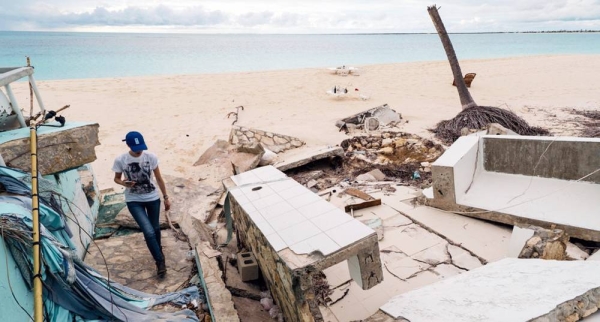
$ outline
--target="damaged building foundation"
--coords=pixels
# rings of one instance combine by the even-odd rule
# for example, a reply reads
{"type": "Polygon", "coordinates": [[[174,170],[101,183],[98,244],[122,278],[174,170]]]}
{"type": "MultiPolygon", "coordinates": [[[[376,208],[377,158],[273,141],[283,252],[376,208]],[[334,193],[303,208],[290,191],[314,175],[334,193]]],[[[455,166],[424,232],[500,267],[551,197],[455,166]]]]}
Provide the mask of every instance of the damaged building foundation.
{"type": "Polygon", "coordinates": [[[600,204],[600,180],[599,167],[600,139],[560,137],[532,137],[504,135],[462,136],[437,160],[432,164],[433,185],[429,202],[432,206],[470,216],[512,225],[534,225],[547,228],[558,228],[563,230],[570,236],[591,241],[600,242],[600,222],[597,215],[600,204]]]}
{"type": "Polygon", "coordinates": [[[239,243],[245,248],[253,252],[268,286],[287,321],[323,321],[314,294],[313,278],[323,270],[347,259],[352,279],[366,291],[382,281],[383,275],[376,232],[332,205],[270,165],[234,176],[224,182],[228,190],[239,243]]]}

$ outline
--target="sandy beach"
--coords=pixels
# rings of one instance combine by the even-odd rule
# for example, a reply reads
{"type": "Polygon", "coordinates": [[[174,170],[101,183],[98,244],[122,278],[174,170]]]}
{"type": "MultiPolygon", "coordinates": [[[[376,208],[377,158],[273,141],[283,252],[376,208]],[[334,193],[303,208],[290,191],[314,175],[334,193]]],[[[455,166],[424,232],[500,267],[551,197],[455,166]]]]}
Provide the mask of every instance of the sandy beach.
{"type": "MultiPolygon", "coordinates": [[[[427,130],[439,121],[453,117],[461,108],[456,88],[452,86],[452,74],[447,61],[360,66],[361,76],[339,76],[331,74],[326,68],[239,73],[48,81],[37,81],[46,109],[55,110],[67,104],[72,106],[63,113],[68,121],[99,122],[101,145],[95,148],[98,158],[93,165],[101,189],[112,187],[119,189],[112,181],[111,167],[115,156],[128,150],[122,140],[128,131],[137,130],[144,134],[150,150],[159,156],[161,169],[164,174],[194,178],[194,163],[206,148],[219,139],[227,139],[234,119],[226,117],[236,106],[244,105],[237,124],[298,137],[312,145],[337,145],[347,136],[333,125],[337,119],[386,103],[409,122],[400,126],[399,130],[432,138],[427,130]],[[347,88],[350,94],[342,98],[333,97],[325,92],[336,85],[347,88]],[[359,99],[359,94],[369,96],[368,100],[359,99]]],[[[535,125],[546,127],[555,135],[577,135],[577,127],[565,121],[569,114],[564,110],[569,108],[596,109],[600,106],[600,73],[600,55],[567,55],[460,61],[463,73],[473,72],[478,73],[469,91],[478,104],[508,108],[535,125]]],[[[14,87],[22,108],[28,105],[29,91],[23,82],[14,87]]]]}

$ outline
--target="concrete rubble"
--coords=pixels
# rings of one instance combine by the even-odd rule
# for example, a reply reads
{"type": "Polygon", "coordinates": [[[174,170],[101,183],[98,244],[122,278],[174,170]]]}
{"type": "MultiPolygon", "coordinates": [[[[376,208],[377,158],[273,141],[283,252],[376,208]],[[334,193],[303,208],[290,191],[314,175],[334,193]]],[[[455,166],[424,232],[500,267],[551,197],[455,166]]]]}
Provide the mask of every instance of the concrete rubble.
{"type": "Polygon", "coordinates": [[[297,168],[312,162],[324,159],[330,159],[343,156],[343,149],[340,147],[319,147],[315,148],[305,148],[287,152],[278,158],[278,162],[273,165],[280,171],[286,171],[295,168],[297,168]]]}

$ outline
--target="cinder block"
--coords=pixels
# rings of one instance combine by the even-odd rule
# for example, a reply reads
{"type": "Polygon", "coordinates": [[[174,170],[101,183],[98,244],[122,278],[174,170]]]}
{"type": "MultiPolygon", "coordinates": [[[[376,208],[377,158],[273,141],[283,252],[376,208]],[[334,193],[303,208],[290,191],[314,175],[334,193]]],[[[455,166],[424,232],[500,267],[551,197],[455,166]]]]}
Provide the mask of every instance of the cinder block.
{"type": "Polygon", "coordinates": [[[259,273],[259,268],[255,256],[250,252],[242,252],[237,254],[237,260],[238,270],[241,277],[241,280],[245,282],[258,279],[259,273]]]}

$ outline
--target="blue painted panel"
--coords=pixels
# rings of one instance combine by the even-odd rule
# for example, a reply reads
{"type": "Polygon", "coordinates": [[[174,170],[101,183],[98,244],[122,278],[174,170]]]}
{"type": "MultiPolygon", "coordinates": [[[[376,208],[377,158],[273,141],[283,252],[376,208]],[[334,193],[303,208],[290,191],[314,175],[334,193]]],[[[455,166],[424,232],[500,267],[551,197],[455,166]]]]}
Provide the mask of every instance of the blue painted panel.
{"type": "Polygon", "coordinates": [[[5,321],[31,321],[28,315],[33,316],[33,297],[32,292],[28,290],[21,274],[16,265],[10,252],[7,248],[3,238],[0,238],[0,320],[5,321]],[[19,303],[27,312],[19,307],[19,303]]]}

